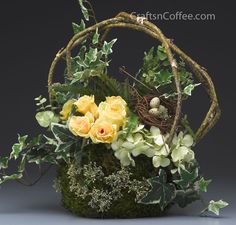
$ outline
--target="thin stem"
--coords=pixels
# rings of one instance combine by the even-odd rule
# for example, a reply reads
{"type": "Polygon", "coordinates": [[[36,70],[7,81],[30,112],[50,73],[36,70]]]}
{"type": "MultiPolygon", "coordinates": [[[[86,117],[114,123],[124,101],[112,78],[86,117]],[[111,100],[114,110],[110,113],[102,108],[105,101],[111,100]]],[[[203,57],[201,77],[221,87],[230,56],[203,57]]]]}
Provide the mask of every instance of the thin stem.
{"type": "Polygon", "coordinates": [[[152,89],[146,85],[142,82],[140,81],[132,75],[125,70],[124,68],[120,67],[120,69],[119,69],[121,73],[122,73],[130,77],[138,83],[142,85],[146,88],[151,91],[153,91],[153,89],[152,89]]]}
{"type": "Polygon", "coordinates": [[[96,15],[93,7],[91,3],[89,3],[91,2],[87,0],[88,1],[85,1],[87,5],[88,3],[89,9],[88,10],[92,12],[92,15],[89,17],[92,17],[94,20],[95,24],[99,23],[98,22],[96,18],[96,15]]]}
{"type": "Polygon", "coordinates": [[[40,174],[38,178],[32,182],[28,183],[27,183],[22,180],[16,180],[17,182],[25,186],[29,186],[28,187],[32,186],[36,184],[40,181],[42,177],[46,175],[46,174],[50,169],[52,166],[51,164],[50,166],[46,167],[48,168],[43,171],[42,172],[40,167],[40,174]]]}

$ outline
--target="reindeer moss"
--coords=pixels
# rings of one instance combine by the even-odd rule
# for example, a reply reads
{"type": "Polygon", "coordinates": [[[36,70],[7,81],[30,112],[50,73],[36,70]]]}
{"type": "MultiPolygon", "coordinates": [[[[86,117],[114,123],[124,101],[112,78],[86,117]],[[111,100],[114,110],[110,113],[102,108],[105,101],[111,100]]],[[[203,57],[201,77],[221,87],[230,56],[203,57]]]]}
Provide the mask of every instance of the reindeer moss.
{"type": "MultiPolygon", "coordinates": [[[[71,212],[78,215],[83,217],[96,218],[126,218],[149,217],[153,217],[160,216],[164,214],[157,205],[146,205],[140,204],[135,201],[136,195],[133,191],[129,192],[126,190],[122,190],[122,197],[117,199],[112,202],[108,210],[101,212],[94,208],[89,205],[90,197],[83,198],[79,197],[71,190],[70,185],[70,179],[68,175],[68,171],[71,165],[66,165],[64,164],[59,167],[58,172],[58,179],[60,187],[62,198],[62,202],[63,206],[71,212]]],[[[113,155],[111,150],[108,150],[101,145],[97,145],[94,149],[91,145],[82,159],[82,164],[87,165],[92,162],[96,162],[96,165],[100,166],[104,172],[104,176],[108,176],[116,172],[121,170],[119,162],[113,155]]],[[[143,180],[143,178],[147,178],[156,174],[156,171],[149,164],[151,163],[144,158],[140,157],[138,165],[134,168],[131,168],[132,178],[139,181],[143,180]]],[[[95,189],[101,189],[105,190],[108,189],[107,185],[103,182],[95,183],[97,182],[91,184],[90,188],[95,189]]],[[[83,177],[77,177],[78,182],[82,182],[83,177]]]]}

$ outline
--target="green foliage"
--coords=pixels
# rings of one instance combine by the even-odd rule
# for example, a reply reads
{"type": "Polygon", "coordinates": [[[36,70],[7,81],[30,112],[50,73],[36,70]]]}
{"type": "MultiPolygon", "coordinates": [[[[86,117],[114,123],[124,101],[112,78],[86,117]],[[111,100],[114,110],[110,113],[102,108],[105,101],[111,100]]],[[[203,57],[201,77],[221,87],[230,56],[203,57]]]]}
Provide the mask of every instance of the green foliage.
{"type": "Polygon", "coordinates": [[[52,111],[47,110],[47,111],[38,112],[35,117],[40,126],[46,128],[50,126],[52,124],[50,123],[55,123],[59,122],[59,117],[52,111]]]}
{"type": "Polygon", "coordinates": [[[170,204],[175,197],[175,186],[172,184],[167,182],[167,176],[165,171],[161,169],[160,168],[159,175],[159,176],[148,179],[149,184],[150,182],[151,188],[151,189],[144,198],[142,198],[139,202],[143,204],[159,204],[160,207],[163,211],[167,205],[170,204]]]}
{"type": "MultiPolygon", "coordinates": [[[[108,43],[106,41],[101,48],[102,49],[98,48],[90,47],[87,50],[86,46],[81,47],[79,52],[77,56],[72,59],[72,64],[73,78],[70,82],[72,83],[70,84],[76,84],[81,83],[85,86],[87,86],[88,82],[88,80],[92,77],[96,77],[102,75],[100,74],[104,74],[106,69],[109,64],[108,60],[107,62],[108,55],[112,53],[112,48],[114,44],[117,40],[115,39],[108,43]]],[[[99,42],[98,41],[99,35],[97,29],[95,34],[94,34],[92,42],[95,44],[99,42]]]]}
{"type": "Polygon", "coordinates": [[[40,96],[35,98],[36,105],[37,107],[37,111],[45,111],[50,108],[51,108],[51,105],[46,105],[47,101],[47,99],[40,95],[40,96]]]}
{"type": "MultiPolygon", "coordinates": [[[[168,60],[166,52],[164,46],[159,45],[156,50],[153,46],[145,55],[143,61],[143,66],[141,70],[142,78],[141,76],[142,81],[150,87],[153,87],[163,93],[165,97],[174,97],[176,94],[176,89],[173,80],[172,68],[168,60]]],[[[184,62],[180,59],[177,65],[177,71],[180,77],[180,81],[182,88],[184,96],[190,96],[194,88],[200,84],[193,84],[193,78],[191,73],[187,71],[186,67],[184,62]]]]}
{"type": "Polygon", "coordinates": [[[8,166],[9,157],[5,156],[6,157],[0,157],[0,171],[2,169],[6,169],[8,166]]]}
{"type": "Polygon", "coordinates": [[[81,10],[84,17],[88,22],[89,20],[89,12],[87,8],[85,7],[84,3],[88,2],[85,0],[78,0],[78,1],[80,5],[81,10]]]}
{"type": "Polygon", "coordinates": [[[218,216],[220,211],[220,209],[227,207],[229,204],[226,202],[222,200],[217,201],[211,200],[209,203],[207,208],[202,211],[202,214],[209,212],[213,213],[218,216]]]}
{"type": "Polygon", "coordinates": [[[118,39],[113,39],[111,42],[107,42],[105,41],[102,48],[102,52],[104,55],[108,55],[112,53],[113,52],[112,48],[115,43],[117,40],[118,39]]]}
{"type": "Polygon", "coordinates": [[[22,136],[22,138],[19,134],[18,136],[18,143],[15,143],[12,147],[12,151],[10,157],[11,158],[17,159],[22,151],[26,145],[26,143],[25,143],[28,136],[22,136]]]}
{"type": "Polygon", "coordinates": [[[72,23],[72,26],[74,34],[80,33],[80,32],[84,30],[86,26],[85,25],[84,21],[82,19],[80,24],[74,23],[72,23]]]}
{"type": "Polygon", "coordinates": [[[191,171],[189,171],[185,169],[180,167],[178,170],[179,171],[180,179],[178,180],[174,180],[174,182],[184,190],[191,186],[194,183],[198,176],[198,168],[195,168],[191,171]]]}
{"type": "MultiPolygon", "coordinates": [[[[57,156],[55,157],[59,160],[62,159],[66,162],[68,162],[70,159],[73,153],[72,150],[76,148],[75,147],[76,145],[78,150],[78,145],[80,141],[81,140],[77,138],[70,132],[66,126],[59,124],[54,123],[51,127],[51,130],[54,135],[56,141],[57,139],[55,152],[57,156]]],[[[83,149],[79,149],[80,152],[83,149]]]]}
{"type": "Polygon", "coordinates": [[[96,44],[98,44],[99,40],[100,33],[99,35],[98,30],[98,28],[97,28],[95,33],[92,39],[92,43],[95,45],[96,44]]]}
{"type": "Polygon", "coordinates": [[[51,87],[51,91],[55,94],[53,95],[58,95],[60,92],[61,96],[63,94],[65,95],[65,99],[61,102],[64,103],[69,99],[73,98],[77,98],[79,94],[80,95],[82,96],[85,95],[92,95],[96,96],[96,99],[101,100],[105,99],[105,95],[104,95],[103,91],[100,90],[92,87],[90,89],[89,85],[88,87],[80,86],[82,85],[66,84],[54,83],[51,87]],[[67,97],[68,96],[70,97],[67,97]]]}
{"type": "Polygon", "coordinates": [[[192,92],[194,89],[196,87],[200,85],[200,83],[196,84],[190,84],[184,88],[184,91],[183,89],[184,94],[189,95],[187,96],[191,96],[192,92]]]}
{"type": "Polygon", "coordinates": [[[54,135],[56,139],[59,143],[63,143],[68,142],[72,140],[76,140],[76,138],[68,129],[65,125],[64,125],[53,123],[51,127],[51,130],[54,135]]]}
{"type": "Polygon", "coordinates": [[[130,111],[129,111],[128,115],[129,119],[128,121],[129,121],[126,127],[127,131],[126,129],[126,133],[125,137],[128,137],[138,125],[139,123],[139,117],[135,114],[130,111]]]}
{"type": "Polygon", "coordinates": [[[197,187],[198,187],[200,191],[205,192],[207,192],[208,185],[211,183],[211,180],[205,180],[202,176],[201,178],[198,182],[197,180],[197,187]]]}

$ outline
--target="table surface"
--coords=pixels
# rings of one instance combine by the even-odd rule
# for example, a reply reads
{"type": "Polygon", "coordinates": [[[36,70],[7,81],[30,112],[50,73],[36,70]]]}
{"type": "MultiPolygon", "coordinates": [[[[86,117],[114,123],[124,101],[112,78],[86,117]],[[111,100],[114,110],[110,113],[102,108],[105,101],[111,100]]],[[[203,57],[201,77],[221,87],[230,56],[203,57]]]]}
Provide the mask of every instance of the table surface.
{"type": "Polygon", "coordinates": [[[51,177],[47,177],[34,187],[24,187],[16,183],[11,183],[1,186],[0,193],[0,224],[15,225],[36,225],[40,224],[49,225],[64,225],[87,224],[91,225],[95,224],[97,225],[101,224],[106,225],[106,224],[117,225],[122,223],[122,225],[139,225],[147,223],[150,225],[154,224],[163,225],[196,225],[236,225],[236,201],[235,186],[226,181],[222,182],[214,183],[210,189],[206,197],[209,199],[218,199],[222,196],[226,201],[230,202],[230,206],[222,210],[221,217],[203,217],[198,215],[202,208],[201,202],[194,204],[184,209],[176,207],[170,210],[168,217],[137,219],[109,219],[104,220],[98,219],[91,219],[81,218],[71,214],[60,205],[60,196],[52,187],[52,179],[48,179],[51,177]]]}

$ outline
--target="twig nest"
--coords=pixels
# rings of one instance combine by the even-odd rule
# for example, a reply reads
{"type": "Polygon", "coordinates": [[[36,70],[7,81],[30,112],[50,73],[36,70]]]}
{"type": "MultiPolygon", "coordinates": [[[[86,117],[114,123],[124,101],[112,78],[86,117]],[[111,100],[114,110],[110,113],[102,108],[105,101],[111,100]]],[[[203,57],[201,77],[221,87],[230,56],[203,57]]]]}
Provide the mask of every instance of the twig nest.
{"type": "Polygon", "coordinates": [[[165,134],[169,132],[172,126],[176,110],[176,100],[169,98],[168,99],[163,96],[148,95],[144,96],[139,95],[139,93],[135,92],[134,91],[134,96],[137,100],[136,106],[135,107],[135,111],[138,115],[141,120],[142,123],[149,126],[154,126],[159,128],[163,134],[165,134]],[[155,102],[159,101],[157,99],[161,100],[158,107],[151,108],[151,105],[153,106],[158,103],[155,102]],[[150,103],[153,102],[156,104],[153,105],[150,103]]]}
{"type": "Polygon", "coordinates": [[[150,107],[153,108],[158,108],[160,105],[160,99],[157,97],[155,97],[151,99],[150,103],[150,107]]]}

